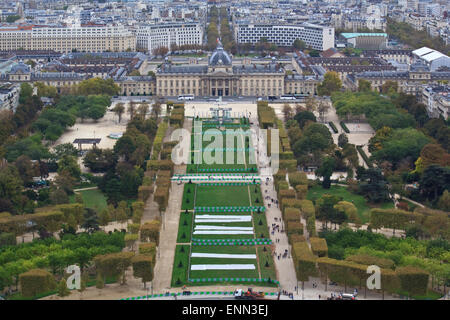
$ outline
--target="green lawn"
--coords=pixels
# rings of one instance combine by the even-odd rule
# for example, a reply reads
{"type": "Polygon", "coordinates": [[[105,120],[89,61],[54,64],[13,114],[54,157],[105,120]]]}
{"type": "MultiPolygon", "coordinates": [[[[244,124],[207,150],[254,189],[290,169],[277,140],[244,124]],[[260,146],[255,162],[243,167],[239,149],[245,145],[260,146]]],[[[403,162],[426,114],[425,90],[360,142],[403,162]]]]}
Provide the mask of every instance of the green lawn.
{"type": "Polygon", "coordinates": [[[181,210],[193,210],[194,208],[194,200],[195,194],[196,184],[185,184],[184,187],[181,210]]]}
{"type": "Polygon", "coordinates": [[[177,243],[189,243],[191,240],[191,233],[192,227],[193,213],[189,213],[181,212],[180,214],[178,232],[177,239],[177,243]]]}
{"type": "Polygon", "coordinates": [[[257,249],[261,274],[261,278],[265,279],[269,278],[273,280],[276,279],[276,274],[275,265],[273,260],[272,251],[270,247],[271,246],[258,246],[257,249]],[[266,251],[264,251],[264,248],[266,248],[266,251]],[[266,264],[267,262],[268,266],[266,264]]]}
{"type": "Polygon", "coordinates": [[[270,238],[269,232],[268,230],[266,217],[265,213],[253,213],[253,220],[254,224],[255,236],[257,238],[270,238]]]}
{"type": "MultiPolygon", "coordinates": [[[[107,206],[106,198],[104,194],[98,189],[90,189],[92,190],[87,190],[76,192],[81,194],[84,202],[85,207],[96,209],[98,211],[100,211],[106,208],[107,206]]],[[[75,197],[73,194],[70,198],[71,203],[75,202],[75,197]]]]}
{"type": "Polygon", "coordinates": [[[196,196],[195,206],[250,206],[249,197],[248,186],[198,186],[196,196]]]}
{"type": "Polygon", "coordinates": [[[180,287],[184,284],[187,284],[187,280],[189,264],[190,249],[190,245],[177,245],[175,250],[175,256],[172,275],[172,279],[171,286],[174,287],[180,287]],[[181,261],[181,266],[180,264],[181,261]]]}
{"type": "Polygon", "coordinates": [[[377,207],[385,209],[394,207],[393,202],[388,202],[380,204],[376,206],[372,206],[368,204],[366,200],[363,196],[350,192],[346,187],[333,185],[328,189],[323,189],[321,185],[316,185],[308,190],[307,199],[314,201],[321,197],[322,195],[327,194],[331,194],[337,196],[341,198],[345,201],[352,202],[356,206],[358,210],[358,214],[363,223],[368,222],[370,208],[377,207]]]}

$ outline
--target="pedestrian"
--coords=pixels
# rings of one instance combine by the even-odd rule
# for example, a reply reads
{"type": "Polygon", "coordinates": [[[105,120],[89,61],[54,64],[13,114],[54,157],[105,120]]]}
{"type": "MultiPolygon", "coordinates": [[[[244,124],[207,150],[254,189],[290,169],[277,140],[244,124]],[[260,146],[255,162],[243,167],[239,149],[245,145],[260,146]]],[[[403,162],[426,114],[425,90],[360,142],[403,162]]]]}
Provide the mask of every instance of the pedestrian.
{"type": "Polygon", "coordinates": [[[319,300],[321,300],[321,295],[319,293],[318,298],[319,296],[319,300]]]}

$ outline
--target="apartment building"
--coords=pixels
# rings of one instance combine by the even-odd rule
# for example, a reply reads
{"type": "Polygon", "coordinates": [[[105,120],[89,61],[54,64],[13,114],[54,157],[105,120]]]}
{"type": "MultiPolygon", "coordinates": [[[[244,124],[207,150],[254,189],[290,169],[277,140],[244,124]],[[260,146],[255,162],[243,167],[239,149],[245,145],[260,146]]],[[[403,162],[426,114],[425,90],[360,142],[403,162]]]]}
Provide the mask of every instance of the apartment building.
{"type": "Polygon", "coordinates": [[[187,45],[201,45],[203,42],[203,27],[198,23],[195,22],[191,23],[167,23],[143,26],[137,30],[137,49],[141,49],[151,53],[155,49],[161,47],[167,47],[171,51],[174,44],[178,46],[187,45]]]}
{"type": "Polygon", "coordinates": [[[269,43],[274,43],[278,46],[292,46],[293,42],[297,39],[304,41],[306,45],[311,47],[316,50],[324,51],[330,48],[333,48],[335,43],[334,38],[334,28],[306,23],[299,25],[269,24],[260,24],[238,23],[235,26],[235,38],[238,43],[250,43],[254,44],[260,41],[261,38],[266,38],[269,43]]]}
{"type": "Polygon", "coordinates": [[[98,52],[111,51],[116,52],[129,50],[134,51],[136,48],[136,36],[130,31],[121,25],[108,26],[104,25],[84,25],[68,27],[62,26],[44,26],[34,25],[32,26],[21,26],[13,28],[0,28],[0,51],[8,51],[21,49],[28,50],[52,50],[65,53],[74,51],[85,52],[98,52]]]}

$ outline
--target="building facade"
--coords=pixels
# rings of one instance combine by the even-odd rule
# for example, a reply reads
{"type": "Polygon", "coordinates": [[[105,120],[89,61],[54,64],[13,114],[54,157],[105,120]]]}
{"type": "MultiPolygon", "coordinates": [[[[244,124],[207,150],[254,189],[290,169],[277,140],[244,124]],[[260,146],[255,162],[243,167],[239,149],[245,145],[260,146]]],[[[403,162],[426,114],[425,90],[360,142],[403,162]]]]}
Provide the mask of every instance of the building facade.
{"type": "Polygon", "coordinates": [[[235,26],[235,38],[238,43],[249,43],[254,44],[259,42],[261,38],[265,38],[269,43],[274,43],[278,46],[292,46],[295,40],[298,39],[304,41],[306,45],[316,50],[324,51],[330,48],[333,48],[335,44],[335,38],[334,28],[306,23],[299,25],[266,24],[257,24],[237,23],[235,26]]]}
{"type": "Polygon", "coordinates": [[[103,25],[81,25],[79,26],[66,27],[60,26],[31,26],[12,28],[0,28],[0,51],[8,51],[21,49],[28,50],[53,50],[59,52],[66,53],[74,51],[85,52],[100,52],[111,51],[115,52],[126,51],[134,51],[136,48],[136,36],[122,25],[109,26],[103,25]]]}
{"type": "Polygon", "coordinates": [[[169,24],[160,24],[145,26],[138,29],[137,34],[137,48],[152,53],[155,48],[166,47],[171,51],[174,44],[178,46],[187,45],[201,45],[203,42],[203,27],[198,23],[171,23],[169,24]]]}

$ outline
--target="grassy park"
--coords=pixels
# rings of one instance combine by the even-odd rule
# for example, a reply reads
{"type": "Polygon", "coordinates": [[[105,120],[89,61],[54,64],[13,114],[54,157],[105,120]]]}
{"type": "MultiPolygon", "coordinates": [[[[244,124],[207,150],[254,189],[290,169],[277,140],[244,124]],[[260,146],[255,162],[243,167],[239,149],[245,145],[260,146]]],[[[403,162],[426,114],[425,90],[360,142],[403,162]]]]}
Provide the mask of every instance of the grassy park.
{"type": "MultiPolygon", "coordinates": [[[[88,189],[90,190],[86,190],[78,191],[77,193],[81,194],[83,199],[84,205],[89,208],[95,209],[99,212],[107,207],[107,204],[105,195],[98,189],[88,189]]],[[[73,196],[70,196],[70,202],[73,203],[75,202],[75,195],[71,195],[73,196]]]]}
{"type": "MultiPolygon", "coordinates": [[[[172,286],[180,287],[185,284],[190,286],[195,285],[221,284],[234,283],[241,278],[248,278],[252,279],[248,284],[252,283],[260,285],[275,286],[274,282],[270,283],[266,279],[276,280],[276,273],[272,255],[266,218],[264,213],[247,210],[250,206],[257,207],[264,205],[260,185],[252,182],[221,183],[212,181],[197,183],[193,183],[186,183],[184,187],[177,242],[172,278],[172,286]],[[228,254],[251,254],[256,256],[251,258],[238,256],[232,257],[215,256],[207,257],[191,257],[191,253],[228,254]],[[190,270],[192,266],[210,266],[216,264],[230,265],[230,269],[221,269],[190,270]],[[254,265],[254,269],[233,269],[232,264],[243,265],[254,265]],[[230,212],[226,207],[242,207],[230,212]],[[197,211],[201,207],[211,208],[205,211],[197,211]],[[262,243],[256,239],[265,239],[262,243]]],[[[235,140],[244,142],[245,147],[239,146],[235,149],[231,149],[231,158],[235,160],[234,164],[205,163],[203,158],[201,163],[188,165],[187,174],[215,175],[228,173],[237,176],[257,173],[257,166],[249,163],[252,150],[247,147],[252,143],[245,143],[245,138],[238,134],[235,140]],[[235,163],[239,158],[244,163],[235,163]]],[[[223,130],[223,151],[221,145],[211,145],[214,140],[202,143],[202,152],[209,152],[213,158],[217,152],[224,153],[230,151],[225,144],[226,134],[223,130]]],[[[203,127],[203,131],[211,129],[214,125],[208,124],[203,127]]],[[[230,125],[230,128],[239,128],[239,123],[230,125]]],[[[194,151],[193,138],[191,147],[194,151]]]]}
{"type": "Polygon", "coordinates": [[[350,202],[354,204],[358,210],[358,214],[363,224],[369,220],[369,213],[371,208],[377,207],[385,209],[390,208],[394,208],[394,202],[387,202],[375,205],[369,204],[365,198],[361,195],[356,194],[349,191],[346,187],[333,185],[328,189],[324,189],[321,185],[317,185],[312,187],[308,190],[307,199],[313,201],[314,201],[320,198],[325,194],[330,194],[342,198],[342,200],[350,202]]]}

